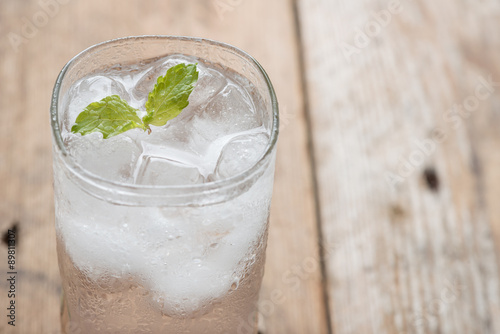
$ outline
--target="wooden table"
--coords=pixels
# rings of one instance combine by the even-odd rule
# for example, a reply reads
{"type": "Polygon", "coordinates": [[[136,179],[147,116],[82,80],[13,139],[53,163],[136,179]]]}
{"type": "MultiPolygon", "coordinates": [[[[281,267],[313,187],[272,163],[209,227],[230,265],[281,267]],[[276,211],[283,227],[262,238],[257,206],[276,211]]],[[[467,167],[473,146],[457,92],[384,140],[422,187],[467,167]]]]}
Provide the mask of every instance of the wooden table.
{"type": "Polygon", "coordinates": [[[35,1],[4,0],[0,2],[0,195],[0,232],[4,235],[9,228],[17,226],[18,249],[17,316],[16,327],[6,326],[7,288],[7,246],[0,244],[0,333],[59,333],[60,283],[56,259],[52,185],[51,141],[48,112],[52,86],[60,69],[76,53],[97,42],[129,35],[154,34],[191,35],[224,41],[246,50],[263,64],[275,85],[280,104],[281,127],[265,281],[261,296],[261,334],[369,333],[411,334],[416,333],[500,333],[500,90],[500,3],[495,0],[404,0],[382,1],[350,0],[174,0],[148,1],[46,0],[47,6],[35,1]]]}

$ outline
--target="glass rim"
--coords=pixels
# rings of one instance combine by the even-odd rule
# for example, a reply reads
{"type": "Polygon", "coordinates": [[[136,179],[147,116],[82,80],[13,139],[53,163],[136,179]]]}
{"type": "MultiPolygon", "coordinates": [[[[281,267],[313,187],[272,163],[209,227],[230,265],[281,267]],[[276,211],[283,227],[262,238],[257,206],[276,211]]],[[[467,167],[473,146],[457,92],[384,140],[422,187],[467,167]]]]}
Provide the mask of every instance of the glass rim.
{"type": "Polygon", "coordinates": [[[279,132],[279,115],[278,104],[274,89],[268,75],[258,61],[248,53],[232,45],[214,40],[203,38],[184,36],[160,35],[142,35],[123,37],[104,41],[87,48],[76,55],[64,65],[56,80],[53,90],[50,109],[52,136],[59,151],[54,153],[60,155],[63,162],[71,173],[86,183],[92,184],[101,188],[113,188],[126,193],[145,192],[152,195],[167,195],[181,191],[186,192],[193,195],[203,193],[211,192],[243,182],[257,173],[270,157],[276,145],[279,132]],[[94,51],[105,46],[127,41],[143,40],[163,40],[192,42],[212,45],[224,49],[242,57],[253,65],[264,78],[272,105],[272,122],[269,140],[265,150],[257,161],[249,168],[231,177],[199,184],[177,185],[146,185],[125,183],[104,178],[85,169],[67,152],[63,142],[59,125],[59,100],[61,87],[67,72],[77,61],[94,51]]]}

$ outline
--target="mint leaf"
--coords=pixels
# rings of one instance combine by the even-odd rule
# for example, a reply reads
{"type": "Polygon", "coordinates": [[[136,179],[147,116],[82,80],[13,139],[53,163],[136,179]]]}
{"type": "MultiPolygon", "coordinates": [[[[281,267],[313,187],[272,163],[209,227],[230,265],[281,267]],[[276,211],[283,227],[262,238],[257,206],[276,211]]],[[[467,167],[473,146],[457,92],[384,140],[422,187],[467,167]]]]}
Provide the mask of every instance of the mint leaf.
{"type": "Polygon", "coordinates": [[[181,63],[169,69],[165,76],[160,76],[153,90],[149,93],[147,102],[145,106],[147,113],[141,120],[138,115],[138,110],[132,107],[117,95],[107,96],[100,101],[89,104],[78,116],[75,123],[71,129],[72,133],[80,133],[84,135],[94,132],[101,132],[104,139],[117,135],[134,128],[140,128],[146,131],[151,132],[150,125],[161,126],[165,125],[167,121],[176,117],[189,104],[188,99],[198,79],[198,72],[195,64],[188,65],[181,63]]]}
{"type": "Polygon", "coordinates": [[[149,125],[162,126],[166,124],[168,120],[172,119],[179,115],[182,110],[189,104],[188,99],[198,79],[198,72],[196,68],[196,64],[191,64],[187,65],[182,63],[168,69],[166,75],[158,78],[154,89],[150,92],[145,106],[148,114],[142,118],[145,128],[149,129],[149,125]]]}
{"type": "Polygon", "coordinates": [[[104,97],[101,101],[89,104],[78,116],[75,123],[70,130],[74,133],[80,133],[84,135],[97,131],[102,133],[105,139],[109,137],[114,136],[134,128],[145,128],[141,120],[137,114],[138,110],[131,107],[127,102],[123,100],[117,95],[104,97]]]}

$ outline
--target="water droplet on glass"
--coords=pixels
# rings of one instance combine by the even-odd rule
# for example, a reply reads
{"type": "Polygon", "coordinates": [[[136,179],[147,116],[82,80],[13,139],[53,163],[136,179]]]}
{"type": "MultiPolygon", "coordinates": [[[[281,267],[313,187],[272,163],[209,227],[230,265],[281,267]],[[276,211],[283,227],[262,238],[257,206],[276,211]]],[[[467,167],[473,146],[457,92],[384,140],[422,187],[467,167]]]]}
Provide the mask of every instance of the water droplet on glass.
{"type": "Polygon", "coordinates": [[[239,285],[239,278],[236,278],[233,282],[231,286],[231,290],[233,291],[237,289],[239,285]]]}

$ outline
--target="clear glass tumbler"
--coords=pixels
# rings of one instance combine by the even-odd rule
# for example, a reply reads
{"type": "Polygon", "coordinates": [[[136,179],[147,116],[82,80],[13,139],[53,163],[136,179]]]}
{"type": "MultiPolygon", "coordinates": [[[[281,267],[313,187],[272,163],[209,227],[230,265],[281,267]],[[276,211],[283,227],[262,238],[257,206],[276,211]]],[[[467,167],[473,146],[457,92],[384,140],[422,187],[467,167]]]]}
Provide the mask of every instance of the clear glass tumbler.
{"type": "Polygon", "coordinates": [[[88,48],[66,64],[57,79],[53,92],[51,108],[51,122],[53,134],[53,153],[56,230],[58,258],[64,294],[61,313],[63,333],[94,333],[256,333],[258,296],[263,274],[278,131],[278,106],[270,80],[258,62],[243,51],[229,45],[205,39],[164,36],[141,36],[112,40],[88,48]],[[244,172],[229,178],[195,185],[177,186],[151,186],[121,183],[100,177],[82,167],[68,152],[61,135],[68,89],[81,78],[107,68],[143,62],[171,54],[180,54],[193,56],[239,74],[253,84],[252,98],[265,116],[264,122],[270,138],[264,152],[255,164],[244,172]],[[179,267],[161,265],[165,256],[182,257],[179,267]],[[203,269],[205,261],[221,268],[216,274],[205,275],[203,269]],[[194,244],[198,252],[191,254],[194,244]]]}

